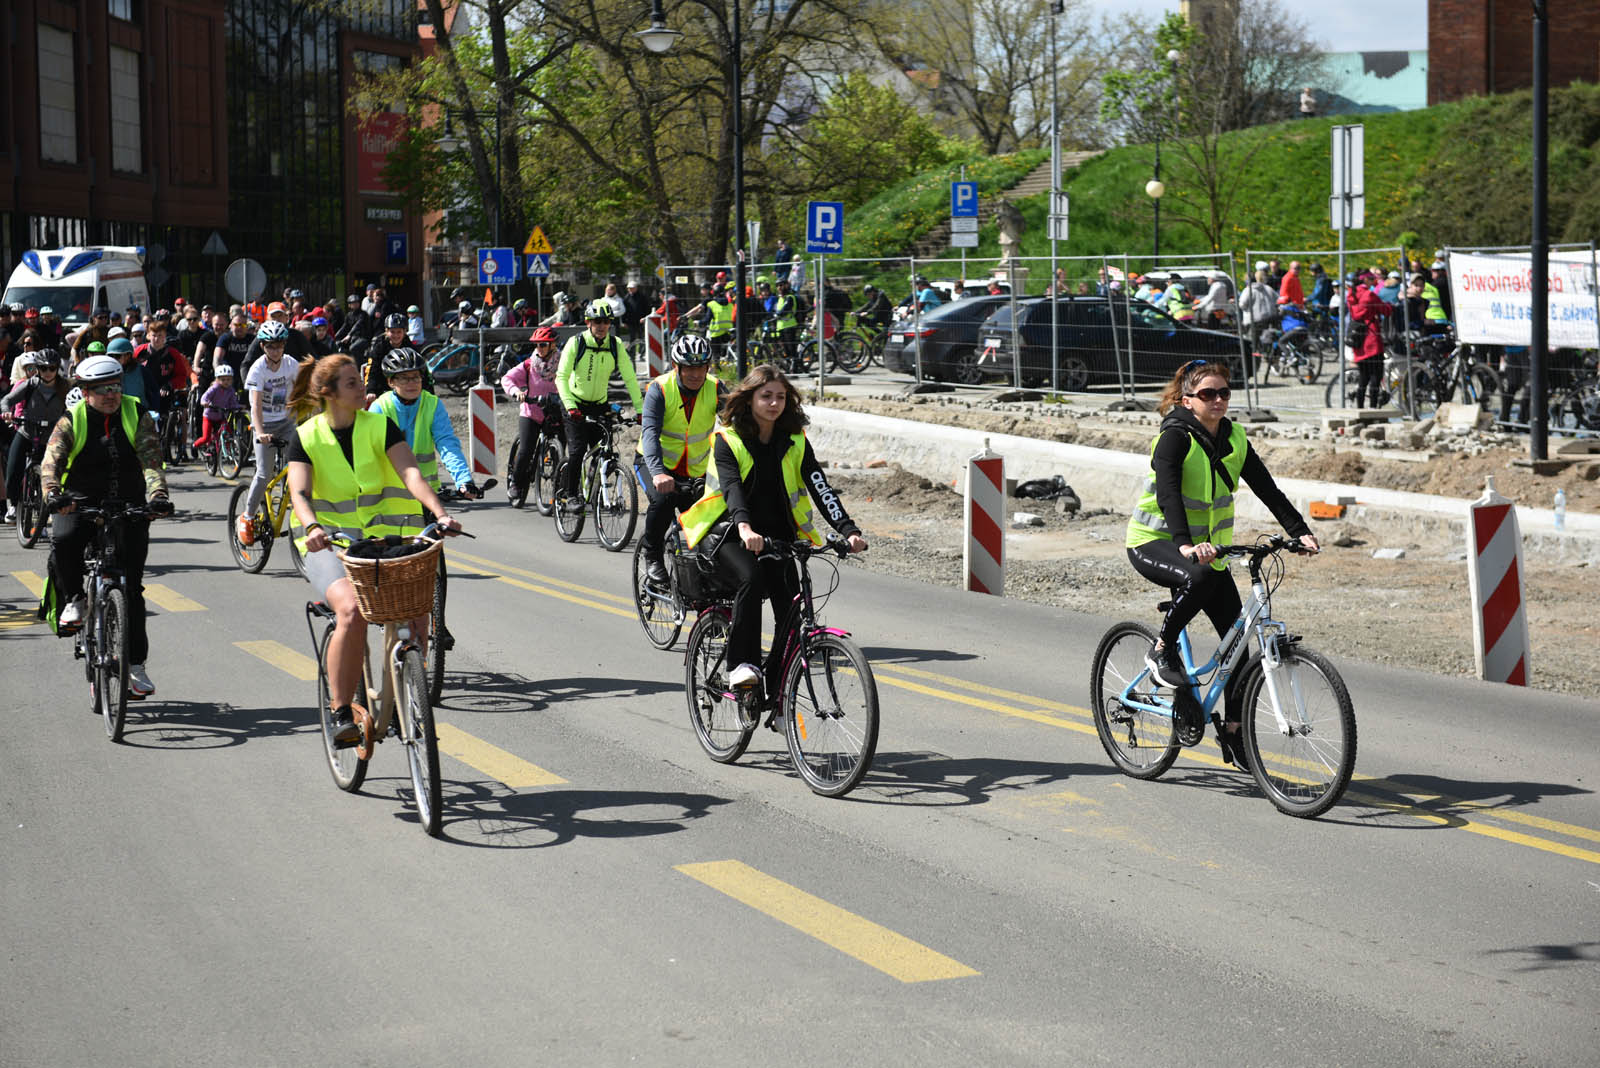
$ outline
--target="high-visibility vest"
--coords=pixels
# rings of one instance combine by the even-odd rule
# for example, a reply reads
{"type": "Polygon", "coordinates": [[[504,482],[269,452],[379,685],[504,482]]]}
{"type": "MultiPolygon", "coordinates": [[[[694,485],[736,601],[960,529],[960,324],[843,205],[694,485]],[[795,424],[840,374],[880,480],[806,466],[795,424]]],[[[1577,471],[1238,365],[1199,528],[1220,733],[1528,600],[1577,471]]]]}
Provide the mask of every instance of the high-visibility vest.
{"type": "Polygon", "coordinates": [[[1167,312],[1172,318],[1182,321],[1192,320],[1195,316],[1193,302],[1188,300],[1184,294],[1169,294],[1165,306],[1167,312]]]}
{"type": "Polygon", "coordinates": [[[796,316],[798,304],[797,298],[792,294],[781,294],[776,297],[773,311],[775,322],[775,328],[780,331],[797,327],[798,323],[796,316]]]}
{"type": "MultiPolygon", "coordinates": [[[[1217,546],[1232,545],[1235,509],[1235,489],[1219,484],[1209,456],[1194,436],[1190,434],[1190,446],[1182,467],[1181,492],[1192,544],[1207,542],[1217,546]]],[[[1125,546],[1132,547],[1173,536],[1162,513],[1156,493],[1156,475],[1151,470],[1127,526],[1125,546]]],[[[1245,432],[1239,424],[1232,424],[1227,444],[1228,451],[1219,461],[1233,487],[1237,487],[1248,450],[1245,432]]],[[[1210,564],[1216,570],[1226,570],[1226,560],[1220,557],[1210,564]]],[[[1160,434],[1150,443],[1153,456],[1160,434]]]]}
{"type": "MultiPolygon", "coordinates": [[[[438,456],[433,437],[432,425],[439,401],[436,395],[425,390],[420,396],[409,442],[414,452],[419,470],[437,494],[440,489],[438,474],[438,456]]],[[[401,425],[399,409],[400,400],[394,390],[389,390],[377,402],[382,413],[397,425],[401,425]]]]}
{"type": "Polygon", "coordinates": [[[1424,314],[1426,320],[1440,322],[1449,320],[1443,308],[1441,295],[1437,287],[1430,282],[1425,282],[1423,288],[1423,297],[1428,302],[1424,314]]]}
{"type": "MultiPolygon", "coordinates": [[[[824,543],[814,524],[810,499],[804,483],[801,470],[805,449],[805,434],[797,433],[790,436],[790,447],[786,450],[782,462],[784,484],[797,534],[816,546],[824,543]]],[[[726,511],[726,505],[715,463],[708,463],[706,471],[706,482],[703,496],[680,517],[686,545],[693,549],[726,511]]],[[[715,432],[718,437],[727,442],[738,463],[741,482],[748,478],[754,464],[753,457],[738,434],[724,426],[718,426],[715,432]]]]}
{"type": "Polygon", "coordinates": [[[708,339],[719,339],[733,332],[734,326],[735,303],[731,298],[712,300],[709,305],[711,320],[708,331],[708,339]]]}
{"type": "MultiPolygon", "coordinates": [[[[385,452],[388,418],[380,413],[357,410],[353,432],[353,466],[345,456],[324,413],[299,426],[300,440],[312,463],[312,510],[327,535],[341,533],[353,539],[417,533],[423,526],[422,507],[402,481],[385,452]]],[[[301,553],[305,552],[305,535],[295,539],[301,553]]]]}
{"type": "MultiPolygon", "coordinates": [[[[669,471],[675,469],[687,451],[689,477],[700,477],[706,473],[711,453],[711,438],[716,420],[717,396],[717,380],[710,375],[695,396],[692,416],[687,416],[677,372],[676,368],[671,372],[657,379],[664,398],[664,414],[659,440],[663,466],[669,471]]],[[[636,449],[639,456],[644,454],[642,438],[636,449]]]]}
{"type": "MultiPolygon", "coordinates": [[[[75,460],[81,451],[88,438],[88,401],[84,400],[77,403],[70,412],[73,442],[61,475],[60,487],[65,488],[75,460]]],[[[120,406],[121,422],[131,448],[135,444],[138,424],[140,404],[134,397],[122,396],[120,406]]]]}

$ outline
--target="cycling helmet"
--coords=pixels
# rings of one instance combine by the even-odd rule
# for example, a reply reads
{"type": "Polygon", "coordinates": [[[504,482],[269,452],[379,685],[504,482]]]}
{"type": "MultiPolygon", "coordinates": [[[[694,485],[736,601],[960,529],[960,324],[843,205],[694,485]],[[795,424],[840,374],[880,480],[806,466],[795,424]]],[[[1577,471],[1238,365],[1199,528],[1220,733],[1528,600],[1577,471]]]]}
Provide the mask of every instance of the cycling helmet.
{"type": "MultiPolygon", "coordinates": [[[[298,289],[290,290],[289,297],[291,300],[298,299],[304,299],[304,293],[298,289]]],[[[181,299],[178,303],[182,303],[181,299]]]]}
{"type": "Polygon", "coordinates": [[[42,370],[48,368],[59,370],[62,362],[59,352],[52,348],[46,348],[35,352],[35,364],[42,370]]]}
{"type": "Polygon", "coordinates": [[[53,307],[49,306],[44,306],[39,309],[40,316],[54,315],[55,313],[53,307]]]}
{"type": "Polygon", "coordinates": [[[420,353],[412,347],[403,346],[392,350],[383,357],[381,368],[386,377],[423,369],[423,360],[420,353]]]}
{"type": "Polygon", "coordinates": [[[554,343],[557,339],[555,332],[549,326],[540,326],[534,330],[530,336],[529,341],[534,343],[547,342],[554,343]]]}
{"type": "Polygon", "coordinates": [[[608,299],[598,298],[589,302],[585,309],[584,316],[586,321],[601,321],[609,323],[615,320],[614,310],[608,299]]]}
{"type": "Polygon", "coordinates": [[[470,313],[473,307],[471,302],[463,300],[459,304],[457,310],[463,314],[470,313]]]}
{"type": "Polygon", "coordinates": [[[259,341],[263,344],[278,342],[286,342],[288,335],[288,328],[281,323],[269,319],[258,328],[256,335],[259,341]]]}
{"type": "Polygon", "coordinates": [[[358,294],[352,293],[347,295],[346,300],[347,305],[359,305],[363,298],[358,294]]]}
{"type": "Polygon", "coordinates": [[[391,314],[385,318],[384,325],[386,329],[400,328],[405,329],[408,325],[407,319],[404,314],[396,312],[391,314]]]}
{"type": "Polygon", "coordinates": [[[105,346],[102,342],[96,341],[90,343],[86,348],[86,352],[91,355],[102,354],[107,350],[105,346]]]}
{"type": "Polygon", "coordinates": [[[79,364],[76,373],[76,380],[79,385],[94,385],[120,379],[124,373],[124,369],[119,361],[108,355],[87,358],[79,364]]]}
{"type": "Polygon", "coordinates": [[[19,372],[23,371],[27,368],[36,366],[37,362],[35,353],[29,352],[25,352],[17,360],[16,367],[19,372]]]}
{"type": "Polygon", "coordinates": [[[65,408],[69,410],[85,399],[82,389],[78,387],[73,387],[66,395],[64,401],[65,408]]]}
{"type": "Polygon", "coordinates": [[[562,305],[573,303],[574,299],[571,294],[564,292],[557,294],[555,300],[562,305]]]}
{"type": "Polygon", "coordinates": [[[524,299],[520,299],[515,300],[512,306],[512,310],[519,311],[527,307],[528,302],[524,299]]]}
{"type": "Polygon", "coordinates": [[[413,304],[407,308],[407,314],[420,315],[422,310],[417,305],[413,304]]]}
{"type": "Polygon", "coordinates": [[[214,377],[219,380],[225,378],[231,379],[235,377],[235,372],[231,365],[224,363],[217,367],[214,377]]]}
{"type": "Polygon", "coordinates": [[[671,358],[675,364],[682,366],[695,367],[708,365],[712,356],[710,344],[705,337],[697,334],[687,334],[677,340],[673,345],[671,352],[671,358]]]}
{"type": "Polygon", "coordinates": [[[132,343],[126,336],[111,339],[107,345],[107,354],[114,357],[120,354],[131,354],[134,350],[132,343]]]}

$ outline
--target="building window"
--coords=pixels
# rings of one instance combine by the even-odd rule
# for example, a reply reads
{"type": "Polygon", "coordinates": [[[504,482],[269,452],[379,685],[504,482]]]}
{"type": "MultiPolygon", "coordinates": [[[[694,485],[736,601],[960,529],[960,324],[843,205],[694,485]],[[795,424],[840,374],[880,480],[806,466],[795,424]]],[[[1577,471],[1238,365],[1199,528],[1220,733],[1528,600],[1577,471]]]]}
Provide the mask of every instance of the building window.
{"type": "Polygon", "coordinates": [[[37,27],[38,48],[40,127],[40,155],[43,160],[76,164],[78,159],[76,105],[76,72],[72,33],[42,24],[37,27]]]}
{"type": "Polygon", "coordinates": [[[132,50],[111,46],[109,50],[111,141],[111,161],[114,172],[143,173],[141,103],[139,74],[140,56],[132,50]]]}
{"type": "Polygon", "coordinates": [[[107,12],[111,17],[130,22],[136,21],[135,0],[107,0],[107,12]]]}

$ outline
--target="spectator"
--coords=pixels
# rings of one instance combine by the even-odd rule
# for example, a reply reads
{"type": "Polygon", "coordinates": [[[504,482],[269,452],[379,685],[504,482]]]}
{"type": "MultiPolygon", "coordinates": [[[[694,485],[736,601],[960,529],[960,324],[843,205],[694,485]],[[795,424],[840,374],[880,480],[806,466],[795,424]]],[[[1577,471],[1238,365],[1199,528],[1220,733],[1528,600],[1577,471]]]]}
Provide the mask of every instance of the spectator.
{"type": "Polygon", "coordinates": [[[966,294],[963,280],[958,279],[952,285],[951,296],[950,298],[952,302],[958,301],[964,298],[966,294]]]}
{"type": "Polygon", "coordinates": [[[1433,261],[1430,270],[1432,284],[1438,292],[1441,306],[1446,319],[1454,322],[1453,305],[1446,264],[1442,259],[1433,261]]]}
{"type": "Polygon", "coordinates": [[[1380,299],[1391,306],[1397,305],[1401,295],[1402,279],[1399,271],[1390,271],[1379,288],[1378,295],[1380,299]]]}
{"type": "Polygon", "coordinates": [[[1282,268],[1280,259],[1274,258],[1267,263],[1268,277],[1268,282],[1276,292],[1280,291],[1285,273],[1282,268]]]}
{"type": "Polygon", "coordinates": [[[1281,306],[1291,306],[1297,309],[1302,309],[1305,303],[1305,298],[1299,275],[1300,265],[1299,261],[1291,261],[1287,272],[1284,276],[1280,286],[1278,299],[1277,303],[1281,306]]]}
{"type": "Polygon", "coordinates": [[[1316,99],[1311,86],[1305,86],[1299,98],[1299,118],[1308,119],[1315,117],[1316,107],[1316,99]]]}
{"type": "Polygon", "coordinates": [[[773,263],[780,275],[786,272],[794,257],[793,251],[784,239],[780,238],[777,243],[777,247],[773,255],[773,263]]]}
{"type": "Polygon", "coordinates": [[[915,279],[914,288],[914,299],[919,310],[924,313],[941,305],[942,301],[937,292],[925,277],[920,276],[915,279]]]}
{"type": "MultiPolygon", "coordinates": [[[[413,344],[419,346],[425,342],[425,323],[419,306],[413,304],[408,307],[406,315],[408,319],[407,335],[413,344]]],[[[326,326],[326,319],[322,321],[326,326]]]]}
{"type": "Polygon", "coordinates": [[[612,306],[613,315],[618,322],[622,321],[626,313],[625,303],[619,292],[617,285],[613,282],[608,282],[604,291],[604,297],[612,306]]]}
{"type": "Polygon", "coordinates": [[[994,296],[1003,295],[1004,291],[1001,285],[997,279],[991,279],[987,287],[987,291],[989,295],[994,296]]]}
{"type": "Polygon", "coordinates": [[[1254,377],[1253,357],[1260,349],[1262,332],[1276,321],[1276,292],[1268,282],[1269,275],[1263,263],[1241,298],[1241,324],[1245,328],[1248,339],[1246,377],[1254,377]]]}
{"type": "Polygon", "coordinates": [[[620,319],[626,331],[630,345],[643,341],[643,321],[651,313],[653,302],[650,296],[642,291],[638,281],[628,281],[623,299],[624,312],[620,319]]]}
{"type": "Polygon", "coordinates": [[[1381,407],[1385,344],[1384,339],[1384,321],[1394,309],[1366,285],[1357,285],[1351,303],[1350,319],[1355,323],[1363,324],[1366,329],[1359,341],[1352,344],[1353,357],[1359,375],[1356,390],[1356,406],[1364,408],[1363,398],[1370,394],[1371,407],[1381,407]]]}
{"type": "Polygon", "coordinates": [[[1325,310],[1329,307],[1333,294],[1334,285],[1333,281],[1319,262],[1315,262],[1311,265],[1312,277],[1312,288],[1309,300],[1312,306],[1320,310],[1325,310]]]}

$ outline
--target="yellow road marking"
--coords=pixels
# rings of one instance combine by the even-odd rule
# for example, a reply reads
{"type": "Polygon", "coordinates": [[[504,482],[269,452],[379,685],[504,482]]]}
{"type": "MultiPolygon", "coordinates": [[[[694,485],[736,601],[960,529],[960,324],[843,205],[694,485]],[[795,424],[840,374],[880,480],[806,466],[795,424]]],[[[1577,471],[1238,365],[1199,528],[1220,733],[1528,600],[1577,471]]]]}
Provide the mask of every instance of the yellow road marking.
{"type": "Polygon", "coordinates": [[[462,552],[451,546],[448,555],[451,560],[458,559],[479,565],[537,581],[544,584],[598,597],[632,607],[631,597],[625,597],[509,565],[496,561],[462,552]]]}
{"type": "Polygon", "coordinates": [[[565,784],[567,780],[476,737],[448,723],[436,722],[436,733],[440,750],[513,789],[538,787],[565,784]]]}
{"type": "MultiPolygon", "coordinates": [[[[1443,826],[1450,827],[1559,855],[1600,865],[1600,852],[1567,845],[1511,830],[1492,826],[1445,813],[1439,813],[1406,801],[1398,801],[1352,789],[1347,796],[1372,806],[1388,809],[1397,813],[1443,826]]],[[[1485,813],[1496,817],[1501,813],[1485,813]]]]}
{"type": "Polygon", "coordinates": [[[33,611],[24,609],[16,609],[0,612],[0,630],[22,629],[34,625],[43,625],[43,621],[37,618],[33,611]]]}
{"type": "Polygon", "coordinates": [[[674,869],[903,982],[915,982],[966,977],[981,974],[973,969],[890,930],[735,860],[678,865],[674,869]]]}
{"type": "Polygon", "coordinates": [[[44,592],[44,578],[35,572],[30,570],[12,571],[12,576],[25,586],[34,597],[42,597],[44,592]]]}
{"type": "Polygon", "coordinates": [[[169,586],[159,583],[145,583],[144,592],[146,598],[169,612],[206,611],[205,606],[185,596],[169,586]]]}
{"type": "Polygon", "coordinates": [[[238,648],[303,681],[314,681],[318,678],[317,661],[274,640],[253,640],[232,643],[238,648]]]}
{"type": "Polygon", "coordinates": [[[635,618],[636,612],[614,607],[610,605],[550,588],[529,583],[494,570],[468,565],[458,565],[459,570],[469,573],[486,575],[519,588],[542,594],[607,613],[630,619],[635,618]]]}

